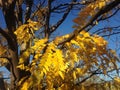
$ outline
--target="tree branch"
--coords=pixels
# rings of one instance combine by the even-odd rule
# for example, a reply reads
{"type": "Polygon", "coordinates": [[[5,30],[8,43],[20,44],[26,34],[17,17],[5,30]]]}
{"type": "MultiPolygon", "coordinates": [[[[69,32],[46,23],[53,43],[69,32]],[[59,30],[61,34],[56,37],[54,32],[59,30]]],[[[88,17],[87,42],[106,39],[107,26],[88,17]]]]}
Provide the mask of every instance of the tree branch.
{"type": "Polygon", "coordinates": [[[105,20],[110,18],[115,15],[116,15],[116,14],[120,9],[119,7],[113,14],[107,17],[102,17],[96,21],[98,21],[105,20]]]}
{"type": "Polygon", "coordinates": [[[78,5],[86,5],[94,1],[90,1],[80,2],[82,1],[78,2],[77,1],[77,0],[74,1],[74,0],[72,2],[68,3],[60,4],[57,6],[52,8],[51,11],[54,12],[59,9],[63,8],[64,7],[72,6],[75,5],[73,6],[78,5]]]}
{"type": "Polygon", "coordinates": [[[5,67],[9,69],[7,70],[10,70],[11,74],[12,74],[14,79],[13,80],[13,86],[14,84],[13,89],[16,84],[15,83],[16,80],[19,80],[19,72],[17,68],[16,67],[18,64],[18,59],[17,52],[15,47],[16,47],[15,43],[12,37],[6,32],[1,28],[0,27],[0,32],[3,37],[7,40],[9,48],[10,48],[9,51],[10,55],[9,64],[5,67]]]}
{"type": "MultiPolygon", "coordinates": [[[[73,4],[70,4],[72,5],[69,5],[67,9],[62,18],[62,19],[59,20],[55,25],[51,26],[50,30],[52,30],[50,32],[52,33],[53,32],[61,25],[68,15],[73,7],[73,4]]],[[[75,2],[76,2],[76,0],[72,0],[72,3],[75,2]]]]}
{"type": "Polygon", "coordinates": [[[23,17],[22,12],[23,14],[22,6],[21,6],[23,2],[22,0],[17,0],[16,5],[16,7],[17,11],[16,9],[17,15],[16,16],[18,24],[18,26],[22,25],[23,23],[23,17]]]}
{"type": "Polygon", "coordinates": [[[99,68],[93,72],[92,73],[92,74],[82,80],[75,85],[80,85],[81,84],[93,76],[97,74],[96,73],[99,69],[99,68]]]}
{"type": "Polygon", "coordinates": [[[107,27],[99,29],[92,33],[93,34],[100,34],[106,31],[103,30],[108,30],[109,31],[113,29],[114,30],[119,30],[120,26],[119,24],[119,26],[111,27],[107,27]]]}
{"type": "Polygon", "coordinates": [[[12,46],[16,46],[14,44],[14,42],[12,38],[8,33],[9,32],[4,31],[1,27],[0,30],[0,34],[7,40],[9,47],[13,50],[15,50],[15,47],[12,46]]]}
{"type": "Polygon", "coordinates": [[[32,6],[33,4],[33,0],[25,0],[26,2],[26,9],[25,18],[25,22],[26,24],[29,18],[30,18],[32,6]]]}
{"type": "Polygon", "coordinates": [[[48,38],[49,38],[50,33],[50,29],[49,26],[50,22],[51,10],[51,0],[48,0],[48,4],[47,7],[48,5],[47,10],[48,8],[46,16],[45,29],[45,37],[48,38]]]}
{"type": "Polygon", "coordinates": [[[0,90],[6,90],[5,85],[3,78],[0,77],[0,90]]]}
{"type": "Polygon", "coordinates": [[[16,0],[12,1],[10,2],[12,2],[8,7],[4,6],[3,9],[5,20],[8,30],[10,30],[11,35],[13,35],[13,33],[16,28],[15,14],[14,11],[16,0]]]}
{"type": "Polygon", "coordinates": [[[105,37],[115,35],[120,34],[120,32],[114,32],[109,34],[103,35],[100,36],[105,37]]]}

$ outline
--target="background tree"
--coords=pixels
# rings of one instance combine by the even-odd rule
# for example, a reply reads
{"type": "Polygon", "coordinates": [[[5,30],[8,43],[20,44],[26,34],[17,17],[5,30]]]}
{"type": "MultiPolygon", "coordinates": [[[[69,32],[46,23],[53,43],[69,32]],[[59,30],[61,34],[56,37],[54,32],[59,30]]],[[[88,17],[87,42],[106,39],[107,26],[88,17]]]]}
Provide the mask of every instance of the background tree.
{"type": "MultiPolygon", "coordinates": [[[[68,1],[62,0],[0,0],[1,13],[2,13],[4,17],[2,20],[6,27],[0,26],[0,60],[1,66],[5,66],[11,75],[10,81],[11,83],[11,90],[16,90],[22,89],[22,90],[45,89],[61,89],[63,88],[67,90],[71,88],[83,88],[85,82],[94,75],[103,74],[107,76],[111,77],[111,72],[116,71],[116,75],[119,74],[119,68],[117,65],[119,60],[114,51],[108,48],[106,40],[99,36],[93,34],[99,34],[104,37],[120,33],[119,32],[119,26],[117,23],[113,26],[105,27],[101,26],[102,28],[98,30],[93,28],[99,24],[97,23],[105,22],[109,20],[119,13],[119,6],[120,0],[66,0],[68,1]],[[72,33],[62,36],[55,35],[53,39],[52,36],[56,30],[57,31],[60,26],[65,20],[70,13],[71,15],[71,11],[74,11],[76,14],[79,10],[79,16],[73,21],[77,24],[74,26],[74,30],[72,33]],[[91,34],[87,32],[90,30],[91,34]]],[[[119,78],[116,79],[116,81],[119,82],[119,78]]]]}

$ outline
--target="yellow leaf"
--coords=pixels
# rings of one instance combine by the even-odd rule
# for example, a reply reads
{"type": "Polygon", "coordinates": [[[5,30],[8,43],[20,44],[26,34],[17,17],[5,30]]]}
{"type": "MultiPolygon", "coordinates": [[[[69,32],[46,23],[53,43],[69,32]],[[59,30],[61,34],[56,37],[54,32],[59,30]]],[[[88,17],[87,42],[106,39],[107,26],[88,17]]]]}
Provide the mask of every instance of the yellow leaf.
{"type": "Polygon", "coordinates": [[[43,71],[46,75],[47,73],[47,72],[43,67],[43,71]]]}
{"type": "Polygon", "coordinates": [[[59,73],[60,77],[64,80],[64,75],[60,70],[59,73]]]}
{"type": "Polygon", "coordinates": [[[82,31],[79,33],[83,35],[87,32],[83,30],[84,31],[82,31]]]}
{"type": "Polygon", "coordinates": [[[76,45],[79,46],[78,42],[74,41],[76,40],[71,40],[71,43],[76,45]]]}
{"type": "Polygon", "coordinates": [[[25,50],[21,56],[20,55],[19,64],[20,64],[24,63],[27,58],[29,57],[30,53],[30,52],[26,50],[26,52],[25,50]]]}
{"type": "Polygon", "coordinates": [[[23,64],[24,63],[24,59],[22,58],[19,59],[19,64],[23,64]]]}
{"type": "Polygon", "coordinates": [[[28,87],[29,83],[27,82],[25,82],[20,90],[28,90],[28,87]]]}
{"type": "Polygon", "coordinates": [[[33,21],[29,19],[28,21],[28,25],[31,29],[32,27],[32,30],[40,30],[37,28],[38,22],[33,21]]]}
{"type": "Polygon", "coordinates": [[[85,86],[83,84],[81,87],[81,90],[85,90],[85,86]]]}
{"type": "Polygon", "coordinates": [[[120,84],[120,77],[115,77],[114,80],[120,84]]]}
{"type": "Polygon", "coordinates": [[[106,2],[107,1],[102,0],[101,2],[100,0],[98,7],[101,8],[104,6],[105,6],[106,2]]]}
{"type": "Polygon", "coordinates": [[[84,37],[89,37],[90,35],[87,31],[84,35],[84,37]]]}
{"type": "Polygon", "coordinates": [[[97,45],[102,46],[107,44],[107,42],[101,37],[97,37],[95,36],[94,40],[97,45]]]}
{"type": "Polygon", "coordinates": [[[16,67],[22,70],[26,69],[25,68],[24,64],[21,64],[16,67]]]}
{"type": "Polygon", "coordinates": [[[34,27],[33,29],[35,30],[39,30],[39,29],[34,27]]]}
{"type": "Polygon", "coordinates": [[[73,75],[74,81],[76,78],[76,73],[77,72],[73,71],[73,75]]]}
{"type": "MultiPolygon", "coordinates": [[[[46,70],[46,71],[49,71],[49,69],[47,65],[44,65],[45,68],[46,70]]],[[[48,63],[48,62],[47,62],[48,63]]],[[[49,64],[48,65],[49,65],[49,64]]]]}
{"type": "Polygon", "coordinates": [[[0,66],[4,66],[8,63],[9,63],[7,59],[5,58],[0,58],[0,66]]]}

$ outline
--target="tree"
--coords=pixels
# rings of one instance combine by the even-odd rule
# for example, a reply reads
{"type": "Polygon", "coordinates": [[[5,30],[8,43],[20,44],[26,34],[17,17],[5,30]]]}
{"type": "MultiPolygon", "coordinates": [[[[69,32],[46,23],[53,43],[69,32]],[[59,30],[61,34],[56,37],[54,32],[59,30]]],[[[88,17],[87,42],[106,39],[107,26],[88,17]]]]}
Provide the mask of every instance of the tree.
{"type": "MultiPolygon", "coordinates": [[[[112,77],[108,74],[114,70],[119,75],[119,69],[117,65],[119,61],[118,57],[116,56],[115,52],[107,47],[107,41],[102,37],[95,34],[96,33],[100,33],[105,32],[104,29],[97,30],[93,33],[90,33],[88,32],[101,21],[107,20],[117,14],[119,10],[119,6],[120,0],[66,0],[68,1],[60,0],[19,0],[0,0],[1,10],[3,14],[6,27],[5,29],[0,26],[0,61],[1,65],[6,67],[11,74],[11,86],[11,90],[21,90],[56,89],[65,89],[65,90],[81,88],[82,90],[84,87],[84,83],[90,78],[95,75],[103,74],[112,77]],[[73,9],[76,13],[79,9],[79,15],[74,21],[76,24],[72,33],[61,36],[55,36],[52,40],[51,36],[65,20],[73,9]],[[53,16],[56,16],[59,15],[62,17],[58,17],[57,21],[52,24],[53,16]]],[[[120,30],[114,30],[114,28],[119,28],[119,26],[115,27],[106,27],[105,29],[108,31],[112,30],[114,32],[108,35],[118,34],[120,30]]],[[[119,78],[116,79],[119,83],[119,78]]]]}

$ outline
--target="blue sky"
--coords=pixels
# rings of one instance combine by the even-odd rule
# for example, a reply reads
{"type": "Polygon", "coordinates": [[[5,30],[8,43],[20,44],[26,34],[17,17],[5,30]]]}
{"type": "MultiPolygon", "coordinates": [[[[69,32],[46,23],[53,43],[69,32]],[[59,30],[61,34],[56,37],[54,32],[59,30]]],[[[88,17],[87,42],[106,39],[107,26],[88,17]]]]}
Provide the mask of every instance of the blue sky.
{"type": "Polygon", "coordinates": [[[0,27],[5,28],[6,28],[6,24],[5,23],[3,14],[0,8],[0,27]]]}
{"type": "MultiPolygon", "coordinates": [[[[71,27],[75,24],[73,21],[73,19],[77,16],[72,15],[68,15],[68,17],[66,19],[61,25],[56,32],[57,33],[61,35],[67,34],[73,32],[74,28],[71,27]]],[[[56,17],[55,19],[57,19],[56,17]]]]}

